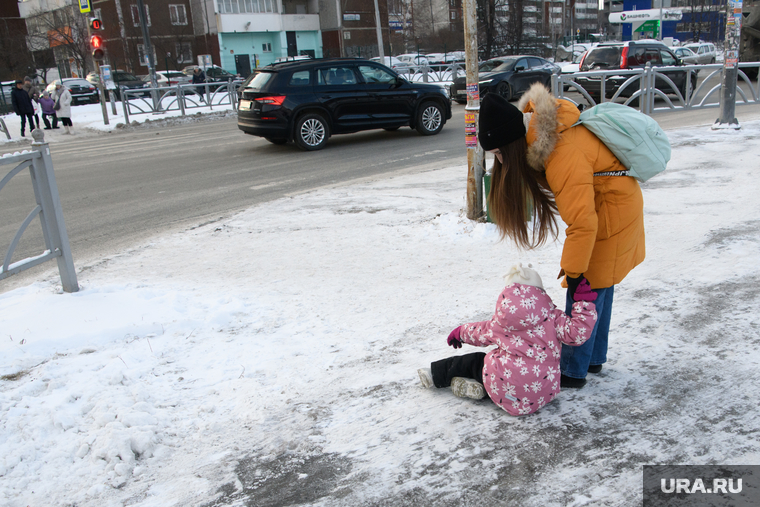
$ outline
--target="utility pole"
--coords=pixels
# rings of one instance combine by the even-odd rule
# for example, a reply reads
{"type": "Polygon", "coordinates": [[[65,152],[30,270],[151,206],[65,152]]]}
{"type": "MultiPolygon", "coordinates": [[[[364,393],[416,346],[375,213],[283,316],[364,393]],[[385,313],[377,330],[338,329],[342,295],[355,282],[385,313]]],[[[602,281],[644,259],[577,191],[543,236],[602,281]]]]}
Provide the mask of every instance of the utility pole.
{"type": "Polygon", "coordinates": [[[468,218],[472,220],[479,220],[483,214],[482,187],[483,170],[482,165],[482,152],[479,148],[477,134],[478,116],[480,107],[478,65],[477,22],[477,0],[463,0],[466,67],[466,84],[467,104],[465,108],[465,137],[467,152],[467,161],[468,167],[466,196],[467,208],[466,213],[468,218]]]}
{"type": "Polygon", "coordinates": [[[378,0],[374,0],[375,15],[376,23],[376,27],[377,41],[380,59],[383,64],[385,63],[384,58],[384,51],[382,33],[381,21],[378,0]]]}
{"type": "Polygon", "coordinates": [[[740,129],[740,125],[735,117],[735,108],[738,71],[738,45],[741,32],[742,14],[742,1],[727,0],[726,15],[725,48],[725,53],[721,84],[720,107],[720,116],[713,125],[712,129],[740,129]]]}
{"type": "Polygon", "coordinates": [[[153,51],[148,29],[144,3],[143,0],[137,0],[138,9],[144,44],[145,54],[148,65],[151,84],[151,88],[154,89],[151,93],[153,101],[154,110],[158,112],[158,100],[155,89],[157,85],[155,70],[155,63],[153,59],[153,51]]]}

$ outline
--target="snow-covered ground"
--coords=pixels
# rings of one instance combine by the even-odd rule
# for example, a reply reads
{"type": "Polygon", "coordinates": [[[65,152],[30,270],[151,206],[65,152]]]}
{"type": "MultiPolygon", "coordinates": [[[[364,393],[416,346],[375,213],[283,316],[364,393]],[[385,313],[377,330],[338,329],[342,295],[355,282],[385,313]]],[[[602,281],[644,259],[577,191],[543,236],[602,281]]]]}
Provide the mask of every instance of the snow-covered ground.
{"type": "Polygon", "coordinates": [[[534,263],[555,303],[564,299],[556,279],[562,240],[528,253],[499,240],[494,226],[463,219],[466,168],[450,167],[326,188],[252,208],[231,218],[154,240],[92,265],[77,265],[81,291],[62,294],[53,263],[45,280],[0,294],[0,504],[7,506],[213,506],[217,505],[404,506],[628,506],[641,504],[643,464],[758,464],[760,409],[754,394],[760,378],[757,318],[760,299],[760,208],[757,201],[760,122],[745,122],[741,131],[711,131],[708,126],[669,132],[674,154],[668,170],[644,185],[648,258],[616,288],[609,363],[581,390],[564,390],[554,402],[530,417],[511,417],[491,402],[454,398],[448,389],[426,390],[419,385],[415,370],[447,355],[472,352],[475,348],[449,349],[444,339],[453,326],[490,317],[507,267],[518,261],[534,263]]]}
{"type": "MultiPolygon", "coordinates": [[[[211,106],[193,107],[186,109],[186,116],[182,117],[177,105],[172,103],[174,98],[164,98],[162,104],[165,109],[170,107],[170,110],[155,114],[151,113],[135,114],[138,110],[149,111],[149,104],[144,101],[149,99],[132,99],[133,106],[129,115],[129,125],[137,125],[162,120],[191,121],[210,114],[229,113],[234,114],[231,104],[214,104],[222,99],[221,95],[217,95],[211,106]]],[[[101,104],[87,104],[72,106],[71,120],[74,126],[74,135],[86,135],[101,132],[109,132],[126,126],[122,102],[116,101],[116,114],[114,115],[110,102],[107,103],[107,113],[109,124],[105,125],[101,104]]],[[[24,140],[20,135],[20,117],[13,113],[1,116],[11,135],[10,141],[5,134],[0,132],[0,144],[24,140]]],[[[66,140],[69,136],[64,134],[64,130],[59,122],[60,129],[44,130],[46,140],[53,143],[66,140]]],[[[27,128],[26,140],[33,141],[27,128]]],[[[45,127],[40,113],[40,126],[45,127]]]]}

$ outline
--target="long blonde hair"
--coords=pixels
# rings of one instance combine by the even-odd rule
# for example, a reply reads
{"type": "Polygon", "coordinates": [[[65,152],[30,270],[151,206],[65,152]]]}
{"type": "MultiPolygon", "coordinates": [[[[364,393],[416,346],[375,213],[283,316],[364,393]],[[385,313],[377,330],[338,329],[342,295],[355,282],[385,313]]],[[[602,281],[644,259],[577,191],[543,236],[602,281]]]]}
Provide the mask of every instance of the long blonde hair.
{"type": "Polygon", "coordinates": [[[498,158],[494,160],[491,179],[491,185],[488,197],[488,206],[492,219],[499,229],[502,239],[509,237],[520,247],[528,249],[537,247],[545,243],[548,238],[557,238],[558,228],[556,219],[557,207],[544,173],[531,168],[527,161],[527,142],[525,136],[500,148],[503,163],[499,162],[498,158]],[[531,215],[534,223],[531,235],[528,229],[528,221],[531,215]]]}

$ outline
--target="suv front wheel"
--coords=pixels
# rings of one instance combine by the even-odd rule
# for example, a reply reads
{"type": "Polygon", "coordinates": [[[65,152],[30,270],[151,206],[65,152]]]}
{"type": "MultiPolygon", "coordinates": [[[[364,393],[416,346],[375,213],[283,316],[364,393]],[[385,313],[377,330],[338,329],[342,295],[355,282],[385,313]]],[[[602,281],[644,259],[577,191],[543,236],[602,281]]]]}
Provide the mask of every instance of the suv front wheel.
{"type": "Polygon", "coordinates": [[[320,114],[313,113],[301,116],[295,124],[294,140],[299,148],[309,151],[323,149],[329,137],[329,128],[324,118],[320,114]]]}
{"type": "Polygon", "coordinates": [[[433,102],[427,102],[422,104],[417,113],[416,130],[422,135],[433,135],[439,133],[443,126],[443,112],[440,106],[433,102]]]}

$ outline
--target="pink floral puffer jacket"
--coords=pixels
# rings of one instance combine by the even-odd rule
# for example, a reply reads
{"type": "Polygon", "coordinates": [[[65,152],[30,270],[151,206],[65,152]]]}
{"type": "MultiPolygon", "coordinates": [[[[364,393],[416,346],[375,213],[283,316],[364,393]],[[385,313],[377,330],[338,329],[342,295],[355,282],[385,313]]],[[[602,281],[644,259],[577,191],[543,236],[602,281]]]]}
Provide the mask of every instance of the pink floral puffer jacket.
{"type": "Polygon", "coordinates": [[[461,330],[461,342],[482,347],[494,345],[498,346],[486,354],[483,372],[484,387],[492,400],[513,416],[533,413],[554,399],[560,390],[560,371],[559,366],[561,347],[560,342],[573,346],[582,345],[590,336],[597,318],[595,304],[587,302],[574,302],[572,318],[556,307],[544,290],[530,285],[510,284],[499,295],[494,316],[488,321],[465,324],[461,330]]]}

